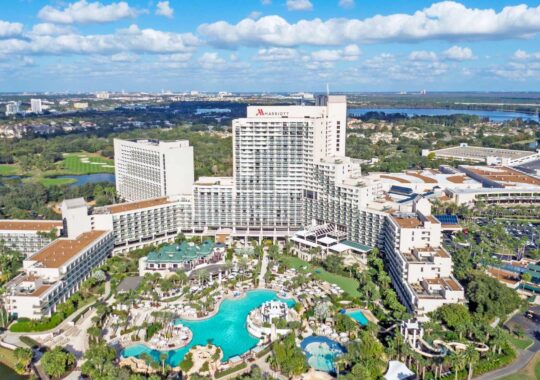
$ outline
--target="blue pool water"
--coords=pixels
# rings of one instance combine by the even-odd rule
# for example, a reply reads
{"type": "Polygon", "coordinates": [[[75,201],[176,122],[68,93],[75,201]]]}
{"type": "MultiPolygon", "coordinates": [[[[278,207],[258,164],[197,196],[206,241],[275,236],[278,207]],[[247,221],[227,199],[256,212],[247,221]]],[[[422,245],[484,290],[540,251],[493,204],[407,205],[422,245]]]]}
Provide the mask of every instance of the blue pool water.
{"type": "Polygon", "coordinates": [[[344,314],[348,315],[351,318],[358,322],[361,326],[365,326],[368,324],[368,320],[362,312],[363,311],[358,310],[356,311],[349,311],[344,314]]]}
{"type": "Polygon", "coordinates": [[[334,363],[336,357],[346,352],[346,349],[340,344],[324,336],[311,336],[304,339],[301,343],[301,348],[304,352],[308,360],[308,364],[314,369],[330,373],[335,373],[336,369],[334,363]]]}
{"type": "MultiPolygon", "coordinates": [[[[167,365],[177,366],[192,346],[199,345],[205,345],[210,341],[223,350],[223,362],[231,357],[245,353],[256,345],[259,340],[249,334],[246,328],[246,319],[250,311],[258,307],[267,301],[279,299],[288,304],[289,308],[295,304],[294,300],[280,299],[276,292],[268,290],[255,290],[247,293],[245,297],[237,300],[226,300],[221,303],[218,313],[209,319],[197,321],[190,321],[179,319],[175,322],[180,323],[190,328],[193,333],[193,339],[186,347],[176,350],[167,351],[167,365]]],[[[148,354],[159,363],[160,351],[150,349],[142,343],[124,348],[122,355],[126,357],[138,356],[144,353],[148,354]]]]}

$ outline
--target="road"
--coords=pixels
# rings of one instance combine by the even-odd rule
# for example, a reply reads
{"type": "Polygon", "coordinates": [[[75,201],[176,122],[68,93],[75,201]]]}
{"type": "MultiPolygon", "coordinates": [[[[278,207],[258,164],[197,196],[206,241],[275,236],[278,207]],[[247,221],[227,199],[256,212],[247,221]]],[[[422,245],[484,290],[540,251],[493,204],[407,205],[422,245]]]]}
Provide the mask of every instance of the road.
{"type": "MultiPolygon", "coordinates": [[[[527,365],[536,353],[540,351],[540,323],[531,320],[523,315],[523,313],[518,313],[510,319],[509,323],[520,325],[523,328],[526,335],[533,339],[533,344],[528,349],[519,351],[517,359],[508,366],[474,378],[478,380],[492,380],[499,379],[518,372],[527,365]]],[[[529,309],[537,313],[540,313],[540,306],[536,306],[529,309]]]]}

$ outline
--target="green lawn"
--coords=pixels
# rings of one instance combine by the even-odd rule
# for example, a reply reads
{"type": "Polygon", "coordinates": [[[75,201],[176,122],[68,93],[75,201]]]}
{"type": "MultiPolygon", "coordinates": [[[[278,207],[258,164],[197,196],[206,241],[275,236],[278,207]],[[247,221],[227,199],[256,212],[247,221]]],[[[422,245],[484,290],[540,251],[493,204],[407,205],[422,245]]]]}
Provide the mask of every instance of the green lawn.
{"type": "Polygon", "coordinates": [[[76,182],[76,179],[72,178],[50,178],[46,177],[40,179],[40,183],[47,187],[53,186],[57,186],[71,184],[76,182]]]}
{"type": "Polygon", "coordinates": [[[533,343],[532,339],[528,337],[520,338],[514,337],[516,336],[511,336],[509,340],[516,348],[521,349],[525,349],[532,345],[533,343]]]}
{"type": "Polygon", "coordinates": [[[7,176],[16,175],[17,171],[17,167],[14,165],[12,165],[0,164],[0,176],[7,176]]]}
{"type": "Polygon", "coordinates": [[[80,153],[76,153],[64,154],[64,159],[61,163],[60,167],[65,171],[69,172],[76,175],[81,174],[108,173],[114,173],[114,160],[82,152],[80,153]]]}
{"type": "Polygon", "coordinates": [[[284,256],[282,259],[290,266],[301,272],[306,273],[310,272],[318,279],[337,285],[353,297],[358,297],[361,295],[358,291],[359,284],[357,280],[351,278],[328,272],[321,267],[311,265],[311,264],[296,257],[284,256]],[[308,267],[305,270],[304,267],[308,267]]]}
{"type": "Polygon", "coordinates": [[[1,362],[7,366],[14,369],[17,363],[17,360],[15,356],[14,351],[7,349],[3,347],[0,347],[0,362],[1,362]]]}

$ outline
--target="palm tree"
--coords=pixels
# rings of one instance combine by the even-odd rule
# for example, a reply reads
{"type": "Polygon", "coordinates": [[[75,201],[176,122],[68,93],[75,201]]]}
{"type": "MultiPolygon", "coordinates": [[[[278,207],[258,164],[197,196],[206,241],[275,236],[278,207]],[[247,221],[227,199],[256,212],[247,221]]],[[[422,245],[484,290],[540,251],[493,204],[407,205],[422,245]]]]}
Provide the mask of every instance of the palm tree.
{"type": "Polygon", "coordinates": [[[160,358],[162,365],[162,373],[164,376],[165,372],[165,361],[167,358],[167,354],[163,352],[160,353],[160,358]]]}
{"type": "Polygon", "coordinates": [[[474,365],[476,365],[479,359],[479,354],[476,350],[474,346],[470,345],[469,345],[465,351],[464,356],[467,362],[468,366],[468,380],[471,380],[473,375],[473,369],[474,365]]]}
{"type": "Polygon", "coordinates": [[[467,361],[466,363],[466,358],[463,353],[462,351],[452,351],[450,354],[445,357],[446,362],[449,364],[454,371],[455,375],[455,380],[459,379],[458,378],[458,373],[465,368],[467,361]]]}

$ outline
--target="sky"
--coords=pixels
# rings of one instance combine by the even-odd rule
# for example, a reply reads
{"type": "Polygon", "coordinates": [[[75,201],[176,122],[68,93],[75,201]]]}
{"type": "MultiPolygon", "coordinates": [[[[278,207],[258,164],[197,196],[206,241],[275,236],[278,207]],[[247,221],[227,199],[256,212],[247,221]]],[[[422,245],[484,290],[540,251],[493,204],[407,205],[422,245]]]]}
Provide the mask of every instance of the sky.
{"type": "Polygon", "coordinates": [[[485,0],[437,1],[409,0],[141,0],[112,1],[9,0],[0,5],[0,92],[50,91],[55,92],[132,91],[249,91],[253,92],[324,91],[328,83],[331,90],[343,92],[394,91],[540,91],[540,1],[485,0]]]}

